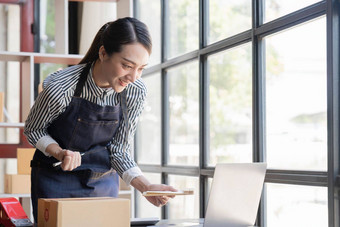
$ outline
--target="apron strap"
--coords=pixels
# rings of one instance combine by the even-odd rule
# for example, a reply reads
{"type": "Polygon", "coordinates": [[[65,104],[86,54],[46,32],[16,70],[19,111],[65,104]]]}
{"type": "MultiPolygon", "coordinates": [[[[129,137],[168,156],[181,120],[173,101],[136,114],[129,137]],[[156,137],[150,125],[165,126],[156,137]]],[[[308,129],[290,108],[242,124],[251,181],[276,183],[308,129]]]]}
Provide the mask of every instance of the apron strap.
{"type": "Polygon", "coordinates": [[[81,72],[76,88],[74,95],[74,97],[80,97],[83,88],[87,79],[87,76],[91,67],[92,63],[87,63],[86,65],[81,72]]]}
{"type": "Polygon", "coordinates": [[[125,136],[124,151],[126,147],[127,146],[125,145],[129,143],[129,141],[128,139],[130,127],[129,126],[128,118],[127,101],[127,92],[125,88],[120,94],[120,101],[123,114],[123,117],[125,125],[125,136]]]}

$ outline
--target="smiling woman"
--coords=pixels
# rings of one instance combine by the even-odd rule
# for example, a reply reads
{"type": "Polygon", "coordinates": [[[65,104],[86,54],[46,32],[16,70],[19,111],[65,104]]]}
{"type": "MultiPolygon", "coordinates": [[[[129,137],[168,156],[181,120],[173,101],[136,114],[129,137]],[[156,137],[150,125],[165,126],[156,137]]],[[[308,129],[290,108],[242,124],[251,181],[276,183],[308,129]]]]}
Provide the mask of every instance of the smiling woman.
{"type": "MultiPolygon", "coordinates": [[[[147,27],[141,22],[133,18],[124,18],[104,24],[98,32],[88,52],[79,64],[54,73],[45,79],[43,85],[44,89],[40,94],[32,108],[25,124],[25,134],[31,144],[37,148],[32,163],[32,197],[33,213],[36,221],[37,215],[37,198],[95,197],[100,196],[118,197],[118,178],[121,177],[127,184],[131,185],[141,192],[156,190],[177,191],[170,186],[159,184],[152,184],[145,178],[140,169],[130,155],[130,149],[129,138],[133,137],[138,119],[142,111],[146,96],[146,87],[140,78],[144,68],[148,63],[152,47],[151,40],[147,27]],[[53,168],[53,163],[61,161],[59,169],[53,168]]],[[[161,206],[166,204],[169,199],[162,196],[153,196],[146,199],[156,206],[161,206]]]]}

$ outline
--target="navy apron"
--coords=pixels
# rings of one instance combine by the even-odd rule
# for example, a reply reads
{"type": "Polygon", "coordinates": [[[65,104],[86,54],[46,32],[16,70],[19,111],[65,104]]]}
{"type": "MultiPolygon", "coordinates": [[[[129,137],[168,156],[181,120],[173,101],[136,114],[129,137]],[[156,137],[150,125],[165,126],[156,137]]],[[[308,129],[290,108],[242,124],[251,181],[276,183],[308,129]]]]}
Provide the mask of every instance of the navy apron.
{"type": "MultiPolygon", "coordinates": [[[[31,193],[34,219],[37,221],[37,202],[38,198],[60,198],[83,197],[97,197],[102,196],[117,197],[119,188],[119,177],[115,170],[111,168],[109,145],[119,126],[123,113],[120,105],[112,106],[101,106],[86,100],[80,97],[84,85],[90,70],[91,64],[87,64],[82,71],[73,97],[69,105],[66,109],[47,129],[51,137],[57,141],[61,148],[85,153],[81,158],[81,166],[71,171],[64,171],[60,168],[53,167],[52,164],[59,161],[53,157],[47,157],[40,151],[36,149],[31,165],[32,169],[31,176],[31,193]]],[[[125,113],[126,107],[126,89],[120,94],[122,107],[125,113]]],[[[124,120],[127,118],[124,112],[124,120]]]]}

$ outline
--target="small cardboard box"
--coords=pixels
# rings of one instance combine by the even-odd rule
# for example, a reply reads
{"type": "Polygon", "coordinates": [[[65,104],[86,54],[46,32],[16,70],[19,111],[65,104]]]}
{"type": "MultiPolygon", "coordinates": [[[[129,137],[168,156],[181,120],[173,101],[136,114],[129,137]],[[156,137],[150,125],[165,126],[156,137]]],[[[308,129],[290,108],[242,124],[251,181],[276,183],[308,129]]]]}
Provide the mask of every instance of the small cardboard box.
{"type": "Polygon", "coordinates": [[[18,148],[17,151],[17,170],[18,174],[31,174],[31,170],[30,163],[33,158],[33,157],[35,150],[34,148],[18,148]]]}
{"type": "Polygon", "coordinates": [[[5,193],[14,194],[29,194],[31,191],[31,184],[30,175],[24,175],[10,174],[6,174],[5,177],[5,193]]]}
{"type": "Polygon", "coordinates": [[[38,199],[38,227],[62,227],[99,226],[104,227],[109,226],[130,227],[130,204],[129,200],[125,199],[106,197],[96,197],[92,198],[78,198],[56,199],[38,199]]]}
{"type": "Polygon", "coordinates": [[[3,122],[4,120],[4,93],[2,92],[0,92],[0,122],[3,122]]]}

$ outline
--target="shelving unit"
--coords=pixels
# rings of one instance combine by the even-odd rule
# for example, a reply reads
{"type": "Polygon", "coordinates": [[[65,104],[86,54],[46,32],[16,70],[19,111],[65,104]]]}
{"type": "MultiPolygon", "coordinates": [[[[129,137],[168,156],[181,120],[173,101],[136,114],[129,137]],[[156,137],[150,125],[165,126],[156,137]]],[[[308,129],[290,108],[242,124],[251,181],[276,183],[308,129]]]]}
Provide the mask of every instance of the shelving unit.
{"type": "MultiPolygon", "coordinates": [[[[83,55],[74,55],[52,54],[46,54],[27,52],[14,52],[0,51],[0,61],[8,62],[10,61],[19,62],[21,66],[22,79],[20,85],[22,89],[21,92],[21,101],[20,105],[21,113],[21,121],[24,122],[28,115],[30,109],[33,104],[34,100],[34,64],[39,63],[52,63],[72,65],[77,64],[82,59],[83,55]]],[[[0,127],[17,127],[17,125],[20,129],[23,125],[23,123],[0,123],[0,127]]]]}

